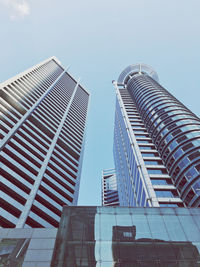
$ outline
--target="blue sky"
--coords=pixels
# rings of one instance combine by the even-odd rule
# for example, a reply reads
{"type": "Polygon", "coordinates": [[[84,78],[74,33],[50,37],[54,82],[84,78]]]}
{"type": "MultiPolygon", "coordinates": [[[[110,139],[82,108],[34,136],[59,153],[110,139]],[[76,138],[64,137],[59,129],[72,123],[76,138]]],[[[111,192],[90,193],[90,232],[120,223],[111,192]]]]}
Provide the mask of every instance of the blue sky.
{"type": "Polygon", "coordinates": [[[0,0],[0,32],[1,36],[0,49],[0,82],[5,80],[51,56],[55,55],[61,62],[63,66],[70,66],[70,71],[76,78],[81,77],[82,83],[91,94],[88,122],[79,201],[79,205],[101,205],[101,170],[114,167],[112,154],[115,99],[114,90],[111,81],[118,78],[121,71],[130,64],[141,62],[151,65],[157,72],[162,85],[166,88],[196,114],[200,117],[200,75],[199,71],[200,53],[200,18],[199,14],[200,0],[137,0],[72,0],[0,0]]]}

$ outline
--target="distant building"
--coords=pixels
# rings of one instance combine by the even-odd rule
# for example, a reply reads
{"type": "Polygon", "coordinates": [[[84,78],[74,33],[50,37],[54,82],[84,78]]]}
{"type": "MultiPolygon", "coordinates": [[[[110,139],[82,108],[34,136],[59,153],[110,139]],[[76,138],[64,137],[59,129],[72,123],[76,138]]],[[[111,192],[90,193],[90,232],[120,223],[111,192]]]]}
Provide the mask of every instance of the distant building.
{"type": "Polygon", "coordinates": [[[103,170],[102,175],[102,205],[105,206],[117,206],[119,205],[119,201],[117,183],[115,169],[106,169],[108,170],[103,170]]]}
{"type": "Polygon", "coordinates": [[[200,207],[200,119],[195,115],[158,83],[158,77],[155,71],[149,66],[143,64],[129,65],[121,74],[116,82],[113,82],[116,92],[116,105],[115,118],[114,141],[114,157],[120,205],[122,206],[177,207],[189,206],[194,207],[200,207]]]}
{"type": "Polygon", "coordinates": [[[64,69],[56,58],[52,57],[14,77],[1,84],[0,91],[1,110],[0,157],[1,196],[0,227],[18,227],[16,228],[29,227],[58,227],[63,205],[77,205],[81,170],[83,154],[86,119],[88,108],[89,93],[80,85],[78,81],[71,76],[68,71],[64,69]]]}

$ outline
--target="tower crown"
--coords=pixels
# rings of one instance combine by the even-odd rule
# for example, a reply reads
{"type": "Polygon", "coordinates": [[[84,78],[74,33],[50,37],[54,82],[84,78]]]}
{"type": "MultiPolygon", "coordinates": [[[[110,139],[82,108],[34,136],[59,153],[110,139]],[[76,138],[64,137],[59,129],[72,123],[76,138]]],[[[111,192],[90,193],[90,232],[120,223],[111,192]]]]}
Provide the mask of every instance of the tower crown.
{"type": "Polygon", "coordinates": [[[130,65],[123,70],[118,79],[118,83],[123,84],[121,83],[127,84],[128,80],[134,76],[135,75],[137,75],[146,74],[152,78],[156,81],[157,81],[158,83],[159,79],[157,74],[151,66],[141,63],[136,63],[138,64],[134,64],[130,65]]]}

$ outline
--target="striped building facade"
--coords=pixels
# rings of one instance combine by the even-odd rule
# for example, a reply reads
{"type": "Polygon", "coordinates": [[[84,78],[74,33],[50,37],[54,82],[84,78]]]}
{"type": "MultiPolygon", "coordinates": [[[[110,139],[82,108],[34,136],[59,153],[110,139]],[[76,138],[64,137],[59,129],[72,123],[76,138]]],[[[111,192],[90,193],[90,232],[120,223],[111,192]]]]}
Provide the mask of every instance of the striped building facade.
{"type": "Polygon", "coordinates": [[[28,227],[58,227],[59,222],[63,205],[77,205],[83,152],[85,132],[85,128],[88,106],[89,94],[69,72],[63,68],[58,60],[53,57],[43,62],[12,78],[1,84],[0,91],[1,111],[0,176],[1,201],[0,214],[0,227],[15,227],[19,228],[28,227]]]}

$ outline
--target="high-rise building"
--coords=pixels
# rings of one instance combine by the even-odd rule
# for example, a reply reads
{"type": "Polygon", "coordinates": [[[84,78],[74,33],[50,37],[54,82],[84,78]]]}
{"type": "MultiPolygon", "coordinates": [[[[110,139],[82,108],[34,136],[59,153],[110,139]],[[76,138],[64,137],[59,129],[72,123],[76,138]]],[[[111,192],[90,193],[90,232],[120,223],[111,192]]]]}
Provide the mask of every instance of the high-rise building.
{"type": "Polygon", "coordinates": [[[1,188],[0,201],[0,227],[14,227],[18,228],[27,227],[58,227],[59,222],[63,205],[77,205],[83,152],[85,127],[88,107],[89,94],[69,72],[63,68],[58,60],[54,56],[14,77],[1,84],[0,93],[1,108],[0,161],[1,188]]]}
{"type": "Polygon", "coordinates": [[[107,169],[102,171],[102,206],[117,206],[119,205],[119,201],[117,183],[115,169],[107,169]]]}
{"type": "Polygon", "coordinates": [[[152,207],[165,206],[187,206],[196,207],[200,206],[200,119],[187,108],[164,88],[159,84],[156,72],[149,66],[143,64],[129,65],[119,76],[118,81],[113,81],[116,91],[117,98],[116,103],[114,139],[114,157],[118,188],[120,205],[125,206],[148,206],[152,207]]]}

